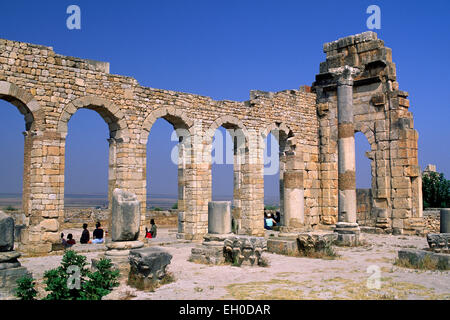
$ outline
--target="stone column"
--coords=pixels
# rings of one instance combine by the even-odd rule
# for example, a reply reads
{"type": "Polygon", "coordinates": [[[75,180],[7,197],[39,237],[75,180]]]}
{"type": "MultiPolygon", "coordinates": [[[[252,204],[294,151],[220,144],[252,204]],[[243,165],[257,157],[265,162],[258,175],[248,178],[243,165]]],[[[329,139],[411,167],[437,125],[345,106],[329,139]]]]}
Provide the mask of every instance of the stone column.
{"type": "Polygon", "coordinates": [[[356,190],[355,167],[355,150],[353,106],[353,75],[359,70],[346,66],[338,69],[337,94],[338,124],[338,222],[335,230],[339,236],[338,240],[348,244],[357,243],[358,241],[360,230],[356,220],[356,190]]]}
{"type": "Polygon", "coordinates": [[[301,157],[294,152],[290,151],[286,153],[286,163],[283,175],[283,206],[284,226],[292,229],[301,228],[304,224],[304,197],[303,174],[303,166],[301,157]]]}

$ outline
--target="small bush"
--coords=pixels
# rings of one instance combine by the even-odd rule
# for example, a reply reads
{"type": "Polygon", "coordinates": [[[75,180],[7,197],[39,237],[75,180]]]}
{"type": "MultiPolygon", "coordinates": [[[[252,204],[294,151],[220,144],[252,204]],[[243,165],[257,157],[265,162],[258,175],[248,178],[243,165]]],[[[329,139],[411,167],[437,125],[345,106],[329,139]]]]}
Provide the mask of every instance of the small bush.
{"type": "Polygon", "coordinates": [[[87,264],[85,256],[79,255],[72,250],[67,250],[63,257],[60,267],[45,272],[44,277],[44,284],[46,284],[46,289],[49,293],[44,300],[99,300],[104,296],[110,293],[113,288],[119,285],[117,280],[119,276],[119,271],[113,271],[110,259],[101,259],[97,265],[97,271],[92,272],[85,268],[87,264]]]}
{"type": "Polygon", "coordinates": [[[6,211],[18,211],[18,209],[14,208],[14,207],[10,205],[6,207],[3,209],[6,211]]]}
{"type": "Polygon", "coordinates": [[[177,210],[178,208],[178,202],[176,202],[172,207],[173,210],[177,210]]]}
{"type": "Polygon", "coordinates": [[[37,292],[35,289],[35,283],[32,277],[28,275],[18,278],[17,283],[18,287],[16,290],[15,296],[22,300],[35,300],[36,294],[37,296],[37,292]]]}

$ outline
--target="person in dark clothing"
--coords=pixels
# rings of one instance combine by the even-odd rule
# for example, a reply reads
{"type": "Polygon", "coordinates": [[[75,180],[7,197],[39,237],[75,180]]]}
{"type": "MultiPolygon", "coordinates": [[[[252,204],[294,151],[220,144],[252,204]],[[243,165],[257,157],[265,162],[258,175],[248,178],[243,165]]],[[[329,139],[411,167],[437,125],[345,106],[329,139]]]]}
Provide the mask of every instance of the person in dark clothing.
{"type": "Polygon", "coordinates": [[[279,225],[281,217],[279,210],[278,212],[277,210],[274,217],[274,221],[275,220],[277,225],[279,225]]]}
{"type": "Polygon", "coordinates": [[[104,237],[104,233],[103,229],[100,228],[101,225],[99,221],[98,223],[97,221],[96,228],[93,233],[93,238],[92,243],[95,244],[103,243],[104,242],[103,235],[104,237]]]}
{"type": "Polygon", "coordinates": [[[64,233],[61,233],[61,242],[65,249],[66,248],[69,246],[67,242],[64,238],[64,233]]]}
{"type": "Polygon", "coordinates": [[[69,247],[75,244],[76,244],[76,242],[73,238],[73,235],[72,234],[68,234],[67,239],[67,241],[66,242],[69,247]]]}
{"type": "Polygon", "coordinates": [[[146,238],[155,238],[157,235],[157,227],[155,223],[154,219],[151,219],[151,223],[150,221],[151,227],[149,231],[146,227],[146,238]]]}
{"type": "Polygon", "coordinates": [[[88,226],[85,222],[83,225],[83,231],[81,236],[80,241],[81,244],[85,244],[89,243],[90,237],[89,231],[87,229],[88,226]]]}

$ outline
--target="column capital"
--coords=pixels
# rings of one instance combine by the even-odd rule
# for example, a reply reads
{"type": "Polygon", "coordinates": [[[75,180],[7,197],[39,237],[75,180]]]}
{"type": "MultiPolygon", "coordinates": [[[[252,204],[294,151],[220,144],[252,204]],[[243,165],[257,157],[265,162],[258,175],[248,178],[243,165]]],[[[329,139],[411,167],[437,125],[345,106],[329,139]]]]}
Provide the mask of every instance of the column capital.
{"type": "Polygon", "coordinates": [[[361,72],[362,71],[358,68],[353,67],[346,65],[341,67],[335,68],[330,68],[329,70],[334,76],[337,82],[338,87],[339,86],[344,86],[342,85],[352,86],[353,84],[354,77],[361,73],[361,72]]]}

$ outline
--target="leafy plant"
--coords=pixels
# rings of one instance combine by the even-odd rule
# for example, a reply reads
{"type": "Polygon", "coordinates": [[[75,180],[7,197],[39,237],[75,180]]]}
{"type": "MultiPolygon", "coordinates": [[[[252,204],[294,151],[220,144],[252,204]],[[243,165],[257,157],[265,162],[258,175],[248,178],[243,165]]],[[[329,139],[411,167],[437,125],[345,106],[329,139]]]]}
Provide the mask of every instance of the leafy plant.
{"type": "Polygon", "coordinates": [[[177,210],[178,208],[178,202],[176,202],[172,207],[173,210],[177,210]]]}
{"type": "Polygon", "coordinates": [[[6,211],[18,211],[18,209],[14,208],[14,207],[10,205],[6,207],[3,209],[6,211]]]}
{"type": "Polygon", "coordinates": [[[49,293],[44,300],[99,300],[110,292],[114,287],[118,286],[118,281],[119,271],[112,271],[112,265],[110,259],[101,259],[97,265],[97,271],[93,272],[86,268],[87,263],[85,256],[79,255],[72,250],[67,250],[63,257],[60,267],[45,272],[44,277],[44,284],[46,284],[46,289],[49,293]]]}
{"type": "Polygon", "coordinates": [[[435,208],[445,208],[450,206],[450,180],[446,180],[443,173],[432,172],[428,172],[423,175],[422,182],[423,203],[423,207],[426,208],[430,207],[435,208]]]}
{"type": "Polygon", "coordinates": [[[16,290],[15,296],[22,300],[35,300],[36,294],[37,296],[37,292],[35,289],[35,283],[32,277],[28,275],[22,277],[17,280],[18,287],[16,290]]]}

